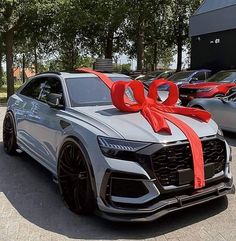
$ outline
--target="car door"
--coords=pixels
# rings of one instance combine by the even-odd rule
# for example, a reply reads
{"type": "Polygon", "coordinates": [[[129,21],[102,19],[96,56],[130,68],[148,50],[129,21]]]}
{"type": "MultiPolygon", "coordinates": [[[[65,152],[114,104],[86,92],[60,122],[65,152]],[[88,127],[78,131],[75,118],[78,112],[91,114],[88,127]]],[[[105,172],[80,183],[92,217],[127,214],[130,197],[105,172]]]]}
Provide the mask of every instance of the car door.
{"type": "Polygon", "coordinates": [[[235,92],[227,99],[229,100],[224,101],[222,107],[221,117],[221,121],[220,126],[221,124],[222,128],[230,131],[236,131],[236,92],[235,92]]]}
{"type": "Polygon", "coordinates": [[[17,140],[21,148],[25,150],[25,148],[27,152],[33,152],[37,153],[37,146],[39,146],[35,143],[31,134],[31,125],[30,121],[35,118],[34,117],[35,110],[37,109],[37,104],[35,100],[38,98],[40,93],[42,84],[45,83],[46,79],[45,78],[41,78],[35,77],[24,86],[22,90],[18,93],[19,97],[15,102],[14,107],[15,119],[17,123],[17,140]]]}
{"type": "Polygon", "coordinates": [[[24,121],[24,125],[21,127],[24,131],[24,147],[30,155],[31,155],[50,170],[56,174],[57,157],[56,153],[58,144],[61,136],[62,136],[62,129],[60,125],[60,119],[58,115],[60,115],[61,110],[50,107],[47,103],[47,96],[50,92],[61,94],[61,101],[64,105],[63,96],[63,91],[61,81],[59,78],[50,76],[46,77],[42,77],[38,82],[37,86],[38,90],[37,91],[38,97],[34,94],[34,98],[30,97],[31,93],[25,98],[31,98],[27,102],[27,104],[24,110],[25,116],[24,121]]]}

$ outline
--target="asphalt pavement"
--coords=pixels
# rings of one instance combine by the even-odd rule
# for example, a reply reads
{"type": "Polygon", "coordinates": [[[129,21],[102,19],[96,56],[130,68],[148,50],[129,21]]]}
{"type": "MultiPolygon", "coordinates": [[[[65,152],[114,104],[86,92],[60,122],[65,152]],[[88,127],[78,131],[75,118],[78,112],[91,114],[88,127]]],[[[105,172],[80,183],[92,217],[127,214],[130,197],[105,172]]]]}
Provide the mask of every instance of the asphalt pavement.
{"type": "MultiPolygon", "coordinates": [[[[57,186],[52,180],[51,174],[30,157],[25,154],[20,154],[16,156],[9,156],[4,153],[2,142],[2,123],[6,109],[5,107],[0,107],[0,241],[26,241],[30,240],[34,241],[41,240],[50,241],[79,240],[145,240],[168,241],[236,241],[236,199],[235,195],[231,195],[194,207],[170,214],[152,223],[132,224],[113,223],[102,219],[94,215],[90,216],[79,216],[74,214],[66,208],[60,196],[57,186]]],[[[236,176],[236,135],[229,133],[225,133],[225,136],[232,148],[233,152],[233,172],[236,176]]]]}

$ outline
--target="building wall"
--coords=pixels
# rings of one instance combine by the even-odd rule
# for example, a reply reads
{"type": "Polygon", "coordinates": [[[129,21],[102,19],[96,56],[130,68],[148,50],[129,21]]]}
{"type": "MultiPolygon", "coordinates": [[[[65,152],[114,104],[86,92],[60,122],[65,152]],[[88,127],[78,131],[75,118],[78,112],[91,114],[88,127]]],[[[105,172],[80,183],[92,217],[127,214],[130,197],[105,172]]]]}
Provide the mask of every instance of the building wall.
{"type": "Polygon", "coordinates": [[[206,68],[213,70],[215,72],[224,69],[232,69],[232,68],[236,69],[236,29],[230,30],[213,33],[195,36],[191,38],[191,69],[195,69],[206,68]]]}

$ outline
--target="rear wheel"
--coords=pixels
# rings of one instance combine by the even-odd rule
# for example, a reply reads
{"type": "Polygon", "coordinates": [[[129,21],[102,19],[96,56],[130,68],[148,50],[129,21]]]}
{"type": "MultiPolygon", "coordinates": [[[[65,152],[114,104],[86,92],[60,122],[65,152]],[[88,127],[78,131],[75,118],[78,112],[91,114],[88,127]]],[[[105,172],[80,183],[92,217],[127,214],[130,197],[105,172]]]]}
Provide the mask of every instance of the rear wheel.
{"type": "Polygon", "coordinates": [[[16,141],[15,127],[14,122],[14,118],[11,112],[7,112],[4,119],[3,126],[3,141],[4,149],[7,154],[12,155],[16,153],[17,146],[16,141]]]}
{"type": "Polygon", "coordinates": [[[88,214],[93,212],[95,206],[94,201],[95,201],[92,189],[88,166],[86,160],[86,159],[80,146],[74,139],[68,139],[62,147],[61,152],[59,157],[58,176],[59,185],[61,193],[66,204],[73,212],[80,214],[88,214]]]}

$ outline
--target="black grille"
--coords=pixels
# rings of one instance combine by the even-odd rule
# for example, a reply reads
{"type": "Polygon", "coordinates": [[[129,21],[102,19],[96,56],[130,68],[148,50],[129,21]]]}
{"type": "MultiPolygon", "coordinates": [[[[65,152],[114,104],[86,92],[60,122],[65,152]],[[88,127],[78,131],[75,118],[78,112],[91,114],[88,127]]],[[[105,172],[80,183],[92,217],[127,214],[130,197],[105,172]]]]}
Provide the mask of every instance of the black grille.
{"type": "MultiPolygon", "coordinates": [[[[175,145],[163,147],[163,148],[155,153],[151,157],[152,163],[152,167],[156,177],[162,186],[174,185],[177,186],[179,185],[178,170],[191,168],[192,170],[193,168],[192,156],[189,143],[184,144],[175,145]]],[[[215,174],[221,172],[224,168],[226,160],[226,147],[224,142],[219,139],[212,139],[210,140],[202,141],[204,157],[204,164],[214,163],[214,169],[215,174]]]]}
{"type": "Polygon", "coordinates": [[[188,95],[193,94],[197,92],[197,89],[183,88],[181,88],[179,89],[180,95],[182,94],[183,95],[188,95]]]}

